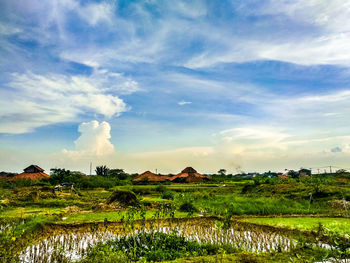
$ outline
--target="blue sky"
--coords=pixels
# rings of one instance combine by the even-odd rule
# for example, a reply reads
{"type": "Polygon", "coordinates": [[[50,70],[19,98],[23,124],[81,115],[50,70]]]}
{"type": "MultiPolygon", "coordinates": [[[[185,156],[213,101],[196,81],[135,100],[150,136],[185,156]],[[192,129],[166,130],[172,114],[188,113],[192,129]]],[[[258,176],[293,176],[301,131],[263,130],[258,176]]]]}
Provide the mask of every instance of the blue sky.
{"type": "Polygon", "coordinates": [[[347,161],[350,154],[349,118],[350,110],[350,1],[338,0],[290,1],[286,0],[204,1],[93,1],[63,0],[38,1],[30,0],[16,1],[5,0],[0,3],[0,170],[19,171],[28,164],[35,163],[46,169],[60,167],[87,172],[90,161],[95,165],[105,164],[132,172],[141,172],[148,169],[175,173],[190,164],[202,172],[213,172],[225,167],[229,172],[295,169],[302,167],[320,167],[331,165],[347,168],[347,161]]]}

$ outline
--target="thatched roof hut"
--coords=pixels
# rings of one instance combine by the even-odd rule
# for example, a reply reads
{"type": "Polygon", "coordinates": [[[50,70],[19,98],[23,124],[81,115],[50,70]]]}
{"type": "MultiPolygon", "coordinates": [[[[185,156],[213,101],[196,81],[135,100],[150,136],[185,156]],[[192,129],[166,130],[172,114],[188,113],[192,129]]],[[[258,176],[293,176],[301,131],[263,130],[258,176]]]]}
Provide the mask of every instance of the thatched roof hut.
{"type": "Polygon", "coordinates": [[[18,174],[12,177],[10,180],[18,180],[22,179],[31,180],[39,180],[50,177],[48,174],[44,173],[44,169],[43,169],[36,165],[31,165],[26,168],[25,168],[23,173],[18,174]]]}
{"type": "Polygon", "coordinates": [[[187,167],[178,174],[173,176],[169,178],[170,181],[175,182],[184,183],[203,182],[209,180],[209,178],[197,172],[194,168],[190,167],[187,167]]]}
{"type": "Polygon", "coordinates": [[[157,175],[149,171],[147,171],[134,178],[133,181],[136,182],[163,182],[167,180],[168,178],[168,176],[164,175],[157,175]]]}

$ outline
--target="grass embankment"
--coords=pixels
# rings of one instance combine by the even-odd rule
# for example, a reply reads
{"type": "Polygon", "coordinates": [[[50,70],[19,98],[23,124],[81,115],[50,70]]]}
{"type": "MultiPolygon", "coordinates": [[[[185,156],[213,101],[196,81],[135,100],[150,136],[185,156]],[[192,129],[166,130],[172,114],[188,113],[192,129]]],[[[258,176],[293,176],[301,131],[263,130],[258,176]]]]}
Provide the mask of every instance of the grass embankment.
{"type": "Polygon", "coordinates": [[[249,252],[237,252],[233,254],[220,254],[208,256],[193,257],[181,258],[171,261],[164,261],[160,263],[219,263],[240,263],[244,262],[249,263],[263,263],[272,262],[276,263],[297,262],[310,262],[322,261],[327,253],[325,250],[311,249],[305,249],[303,250],[296,250],[292,252],[272,253],[260,253],[260,254],[249,252]]]}
{"type": "Polygon", "coordinates": [[[323,202],[315,202],[312,204],[306,200],[297,201],[284,198],[270,197],[259,197],[239,196],[235,194],[228,194],[226,195],[218,195],[212,196],[194,197],[189,195],[180,197],[176,201],[180,203],[184,200],[189,200],[202,212],[203,212],[215,215],[223,215],[226,213],[229,208],[233,215],[275,215],[306,214],[325,214],[329,213],[327,203],[323,202]]]}
{"type": "MultiPolygon", "coordinates": [[[[116,212],[93,212],[81,213],[71,214],[66,217],[63,217],[63,220],[59,222],[62,223],[83,223],[90,222],[102,222],[105,220],[112,221],[119,221],[126,217],[128,212],[126,211],[118,211],[116,212]]],[[[176,218],[183,218],[188,216],[188,213],[184,212],[176,212],[174,216],[176,218]]],[[[145,215],[145,219],[149,219],[154,218],[155,214],[155,212],[151,211],[147,211],[145,215]]],[[[137,216],[133,219],[138,220],[136,219],[141,219],[141,217],[137,216]]],[[[160,216],[160,218],[166,218],[170,216],[168,216],[160,216]]]]}
{"type": "Polygon", "coordinates": [[[0,213],[0,219],[10,219],[21,218],[25,218],[36,215],[51,215],[61,213],[63,210],[63,208],[57,207],[46,208],[44,207],[38,207],[27,206],[23,207],[19,207],[11,208],[5,210],[0,213]]]}
{"type": "Polygon", "coordinates": [[[350,235],[350,218],[324,218],[302,217],[295,217],[291,218],[285,217],[277,217],[275,218],[249,218],[241,219],[241,221],[248,222],[256,224],[265,225],[276,226],[276,227],[296,229],[300,230],[317,231],[319,227],[319,224],[321,224],[323,228],[327,229],[329,231],[334,232],[338,234],[343,235],[347,234],[350,235]]]}

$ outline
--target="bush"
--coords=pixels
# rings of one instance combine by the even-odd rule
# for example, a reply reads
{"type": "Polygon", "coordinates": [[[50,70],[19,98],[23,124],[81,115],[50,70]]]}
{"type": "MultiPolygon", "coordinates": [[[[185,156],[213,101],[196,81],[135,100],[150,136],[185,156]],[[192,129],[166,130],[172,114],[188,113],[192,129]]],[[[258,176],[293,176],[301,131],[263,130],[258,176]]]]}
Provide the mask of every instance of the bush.
{"type": "Polygon", "coordinates": [[[167,191],[167,190],[166,186],[162,185],[160,185],[156,187],[156,191],[160,193],[163,193],[167,191]]]}
{"type": "Polygon", "coordinates": [[[188,202],[183,202],[185,203],[181,204],[179,210],[183,212],[196,212],[199,210],[192,204],[194,203],[188,202]]]}
{"type": "MultiPolygon", "coordinates": [[[[151,233],[139,233],[127,236],[121,237],[103,244],[104,243],[99,243],[98,245],[91,249],[85,262],[112,262],[110,261],[100,261],[97,259],[103,259],[103,256],[118,255],[122,250],[127,257],[127,258],[136,261],[142,260],[147,262],[158,261],[173,260],[180,257],[189,256],[197,256],[215,254],[219,251],[217,246],[210,244],[201,244],[195,241],[187,241],[184,237],[173,234],[168,234],[157,232],[151,233]]],[[[128,260],[124,258],[124,263],[128,260]]]]}
{"type": "Polygon", "coordinates": [[[137,201],[137,197],[134,192],[123,190],[116,190],[107,198],[106,203],[109,204],[110,204],[114,202],[118,202],[121,206],[133,206],[137,204],[138,200],[137,201]]]}
{"type": "Polygon", "coordinates": [[[101,243],[95,247],[91,250],[87,258],[83,260],[82,261],[82,262],[87,263],[93,263],[97,262],[106,263],[124,263],[129,261],[127,255],[121,251],[114,251],[114,250],[110,245],[101,243]]]}
{"type": "Polygon", "coordinates": [[[170,191],[167,191],[163,193],[162,196],[163,199],[173,200],[174,198],[174,193],[170,191]]]}

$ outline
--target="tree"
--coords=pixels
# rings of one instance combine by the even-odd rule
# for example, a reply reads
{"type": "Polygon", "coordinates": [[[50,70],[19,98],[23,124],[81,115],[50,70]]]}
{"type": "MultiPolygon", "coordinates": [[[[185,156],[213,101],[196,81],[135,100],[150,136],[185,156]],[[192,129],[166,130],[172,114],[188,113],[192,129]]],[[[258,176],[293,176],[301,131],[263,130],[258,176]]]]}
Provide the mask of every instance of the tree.
{"type": "Polygon", "coordinates": [[[220,169],[218,172],[219,175],[224,176],[225,176],[227,171],[225,170],[227,169],[220,169]]]}
{"type": "Polygon", "coordinates": [[[127,179],[128,175],[125,173],[123,169],[110,169],[108,172],[108,177],[118,178],[119,180],[123,180],[127,179]]]}
{"type": "Polygon", "coordinates": [[[293,170],[289,170],[288,175],[292,178],[297,179],[295,178],[299,178],[299,173],[293,170]]]}
{"type": "Polygon", "coordinates": [[[59,168],[52,168],[51,170],[50,168],[51,174],[49,180],[51,184],[61,184],[68,181],[71,173],[70,170],[67,170],[59,168]]]}
{"type": "Polygon", "coordinates": [[[105,165],[101,166],[97,166],[95,170],[96,174],[97,175],[107,177],[108,175],[109,168],[105,165]]]}
{"type": "Polygon", "coordinates": [[[336,174],[343,174],[348,172],[344,169],[340,169],[336,171],[336,174]]]}

